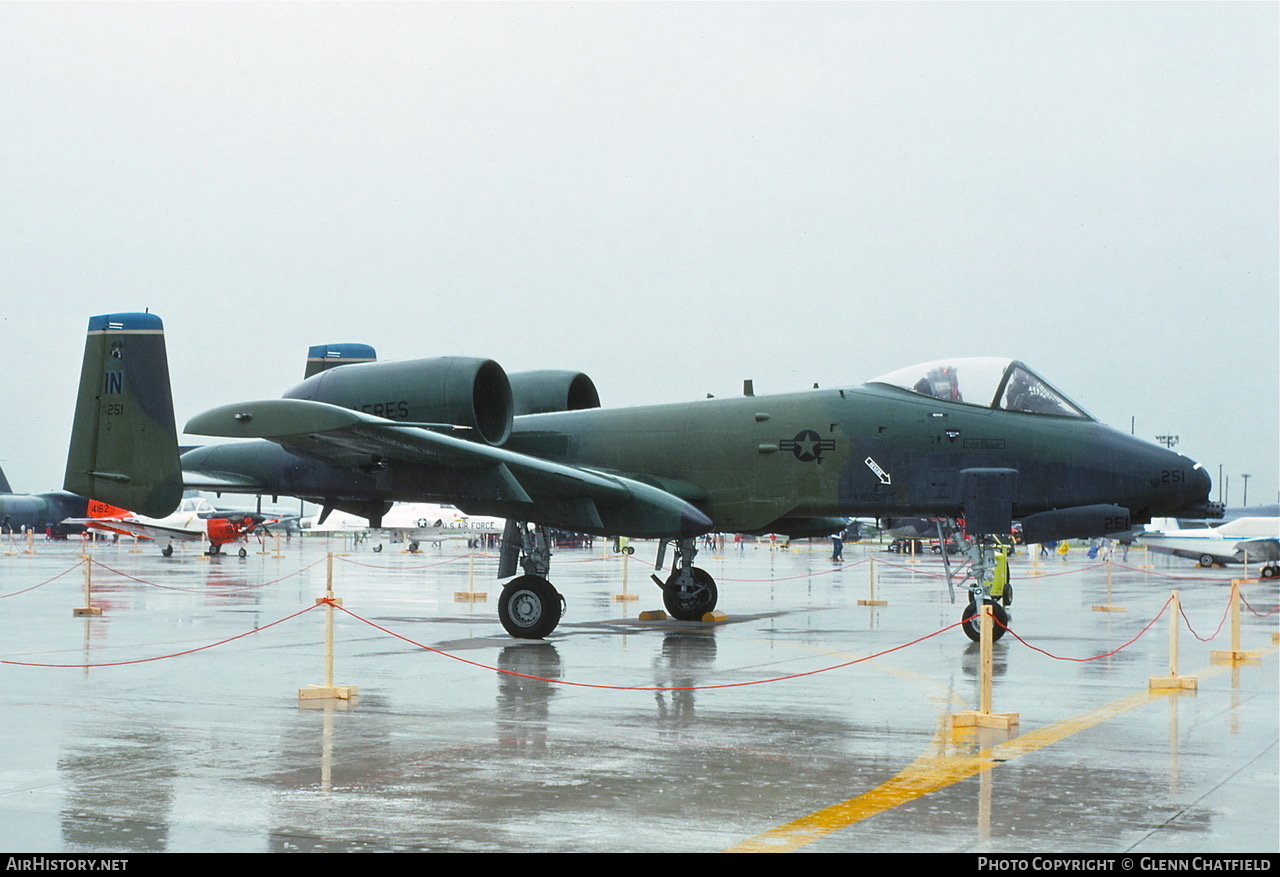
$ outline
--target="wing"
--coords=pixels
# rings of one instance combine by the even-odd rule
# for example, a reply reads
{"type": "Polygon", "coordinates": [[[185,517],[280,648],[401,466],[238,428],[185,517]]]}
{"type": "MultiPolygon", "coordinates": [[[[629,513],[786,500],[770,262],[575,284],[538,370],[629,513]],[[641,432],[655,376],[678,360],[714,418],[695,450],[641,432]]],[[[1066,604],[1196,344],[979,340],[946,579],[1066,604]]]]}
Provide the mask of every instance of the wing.
{"type": "Polygon", "coordinates": [[[618,475],[559,463],[463,439],[437,430],[448,427],[407,424],[320,402],[291,399],[274,399],[219,407],[191,419],[184,430],[192,434],[269,440],[292,452],[339,467],[363,469],[394,463],[417,467],[428,482],[434,475],[439,483],[462,484],[485,484],[484,497],[453,496],[460,506],[464,502],[486,514],[530,520],[599,533],[618,533],[641,537],[690,537],[710,530],[713,522],[690,503],[657,487],[618,475]]]}
{"type": "Polygon", "coordinates": [[[129,521],[102,519],[86,519],[82,521],[86,527],[156,540],[184,541],[200,539],[204,534],[204,530],[129,521]]]}
{"type": "Polygon", "coordinates": [[[1257,538],[1259,539],[1244,540],[1235,544],[1235,557],[1242,558],[1247,554],[1248,559],[1254,561],[1268,561],[1280,559],[1280,539],[1272,538],[1257,538]]]}

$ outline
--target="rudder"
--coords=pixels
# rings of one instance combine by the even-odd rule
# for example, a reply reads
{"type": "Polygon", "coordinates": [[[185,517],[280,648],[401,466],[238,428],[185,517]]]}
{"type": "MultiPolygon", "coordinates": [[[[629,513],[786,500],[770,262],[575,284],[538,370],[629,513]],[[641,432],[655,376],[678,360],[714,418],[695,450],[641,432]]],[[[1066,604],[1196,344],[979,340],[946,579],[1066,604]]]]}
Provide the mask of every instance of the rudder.
{"type": "Polygon", "coordinates": [[[148,313],[124,313],[90,317],[63,489],[152,517],[166,516],[179,505],[183,489],[162,320],[148,313]]]}

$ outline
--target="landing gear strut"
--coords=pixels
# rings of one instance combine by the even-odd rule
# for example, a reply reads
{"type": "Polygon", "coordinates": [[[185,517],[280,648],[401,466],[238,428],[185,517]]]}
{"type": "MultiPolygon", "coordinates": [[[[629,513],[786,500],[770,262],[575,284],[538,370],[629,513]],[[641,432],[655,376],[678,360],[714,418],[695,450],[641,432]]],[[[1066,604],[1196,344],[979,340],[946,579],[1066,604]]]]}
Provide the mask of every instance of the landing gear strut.
{"type": "MultiPolygon", "coordinates": [[[[962,616],[964,633],[974,642],[981,641],[981,623],[979,608],[982,604],[990,605],[995,623],[992,635],[994,641],[1003,637],[1009,623],[1010,616],[1006,608],[1012,601],[1012,588],[1009,584],[1008,567],[1004,547],[993,535],[978,534],[960,541],[970,564],[967,574],[969,597],[967,605],[962,616]]],[[[940,540],[945,543],[939,521],[940,540]]],[[[951,575],[949,562],[947,566],[949,585],[951,575]]]]}
{"type": "MultiPolygon", "coordinates": [[[[696,539],[683,539],[675,542],[675,553],[672,572],[665,582],[652,575],[653,580],[662,588],[664,604],[668,613],[677,620],[696,621],[715,608],[718,598],[716,583],[710,574],[692,565],[697,552],[696,539]]],[[[662,568],[667,541],[660,542],[657,568],[662,568]]]]}
{"type": "Polygon", "coordinates": [[[551,550],[545,527],[535,524],[531,530],[527,522],[508,520],[504,533],[499,577],[514,575],[517,561],[525,573],[504,585],[499,600],[499,618],[505,630],[513,637],[524,639],[540,639],[550,634],[558,624],[565,607],[565,600],[546,578],[549,571],[551,550]]]}

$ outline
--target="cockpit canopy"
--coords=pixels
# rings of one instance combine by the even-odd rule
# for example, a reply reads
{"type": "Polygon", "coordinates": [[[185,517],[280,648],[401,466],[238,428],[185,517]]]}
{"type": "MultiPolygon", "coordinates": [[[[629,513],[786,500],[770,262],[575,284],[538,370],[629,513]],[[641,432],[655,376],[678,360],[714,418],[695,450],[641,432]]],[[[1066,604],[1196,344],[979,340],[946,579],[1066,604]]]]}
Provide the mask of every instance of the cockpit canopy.
{"type": "Polygon", "coordinates": [[[874,379],[871,383],[881,383],[899,387],[924,396],[960,403],[1001,410],[1086,419],[1093,419],[1085,411],[1051,386],[1019,361],[1002,358],[960,358],[935,361],[898,370],[874,379]]]}
{"type": "Polygon", "coordinates": [[[217,512],[216,508],[207,498],[196,496],[187,496],[182,499],[176,512],[187,514],[217,512]]]}

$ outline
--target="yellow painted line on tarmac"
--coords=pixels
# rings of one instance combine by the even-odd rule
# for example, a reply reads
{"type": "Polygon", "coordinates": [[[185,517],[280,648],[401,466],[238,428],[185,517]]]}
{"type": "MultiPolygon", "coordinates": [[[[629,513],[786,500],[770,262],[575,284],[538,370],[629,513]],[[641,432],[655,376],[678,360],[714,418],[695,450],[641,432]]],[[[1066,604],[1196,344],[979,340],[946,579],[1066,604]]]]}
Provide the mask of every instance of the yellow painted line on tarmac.
{"type": "MultiPolygon", "coordinates": [[[[1011,760],[1031,753],[1106,721],[1177,692],[1166,690],[1140,692],[1117,700],[1096,709],[1025,734],[970,755],[923,755],[887,782],[856,797],[784,824],[729,848],[725,852],[791,852],[848,826],[976,775],[1011,760]]],[[[1199,679],[1210,678],[1230,669],[1229,665],[1212,665],[1191,675],[1199,679]]],[[[943,728],[935,738],[935,748],[944,751],[940,737],[947,732],[943,728]]],[[[1275,653],[1274,645],[1265,652],[1275,653]]]]}

